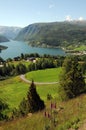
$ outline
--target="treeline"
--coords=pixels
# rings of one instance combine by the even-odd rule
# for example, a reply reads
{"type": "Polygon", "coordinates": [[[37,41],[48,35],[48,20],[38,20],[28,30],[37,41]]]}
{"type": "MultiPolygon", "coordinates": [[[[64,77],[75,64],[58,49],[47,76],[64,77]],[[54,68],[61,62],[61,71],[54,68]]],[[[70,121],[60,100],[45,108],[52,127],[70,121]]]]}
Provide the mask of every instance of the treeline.
{"type": "Polygon", "coordinates": [[[62,64],[64,60],[64,58],[57,60],[59,59],[47,58],[41,58],[34,63],[29,64],[28,69],[29,71],[38,70],[49,68],[53,68],[60,67],[62,64]]]}
{"type": "MultiPolygon", "coordinates": [[[[1,67],[0,68],[0,80],[5,78],[9,76],[15,76],[21,74],[26,74],[24,73],[32,71],[37,70],[49,68],[52,68],[61,67],[64,61],[65,57],[66,56],[54,56],[46,55],[46,54],[42,56],[38,55],[40,54],[34,53],[36,54],[21,54],[21,56],[20,57],[16,57],[15,60],[22,61],[22,63],[19,62],[16,66],[13,64],[11,64],[11,61],[13,61],[13,59],[10,59],[10,58],[5,61],[1,58],[0,59],[0,64],[1,62],[3,66],[1,67]],[[35,62],[36,63],[32,62],[26,66],[24,63],[25,60],[27,60],[27,58],[32,58],[30,57],[35,58],[35,62]]],[[[79,69],[81,69],[82,73],[85,74],[86,72],[86,55],[83,56],[73,56],[75,57],[76,57],[78,62],[79,62],[79,69]]],[[[74,57],[72,56],[69,57],[74,57]]]]}
{"type": "Polygon", "coordinates": [[[18,74],[23,74],[30,71],[42,69],[51,68],[55,68],[61,66],[64,60],[64,57],[59,57],[57,58],[52,56],[52,57],[48,55],[45,55],[40,58],[40,56],[36,54],[37,55],[31,54],[32,55],[27,55],[28,57],[32,57],[32,56],[36,58],[37,58],[35,63],[33,62],[31,62],[27,67],[24,63],[25,58],[26,60],[26,55],[21,54],[20,60],[21,59],[23,59],[22,63],[19,62],[16,66],[13,64],[11,64],[12,59],[7,59],[9,60],[5,61],[4,60],[0,58],[3,66],[1,67],[0,68],[0,79],[3,79],[3,77],[11,76],[20,75],[18,74]],[[48,57],[50,58],[47,58],[48,57]]]}

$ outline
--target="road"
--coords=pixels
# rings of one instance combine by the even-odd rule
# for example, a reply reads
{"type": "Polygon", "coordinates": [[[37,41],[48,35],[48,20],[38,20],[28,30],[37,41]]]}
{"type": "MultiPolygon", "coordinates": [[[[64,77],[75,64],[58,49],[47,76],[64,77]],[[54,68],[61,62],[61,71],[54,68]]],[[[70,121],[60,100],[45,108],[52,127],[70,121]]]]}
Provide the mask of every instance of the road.
{"type": "MultiPolygon", "coordinates": [[[[54,84],[58,84],[60,82],[33,82],[36,84],[41,85],[54,84]]],[[[26,75],[20,75],[20,77],[23,81],[27,83],[31,83],[32,81],[26,79],[25,76],[26,75]]]]}

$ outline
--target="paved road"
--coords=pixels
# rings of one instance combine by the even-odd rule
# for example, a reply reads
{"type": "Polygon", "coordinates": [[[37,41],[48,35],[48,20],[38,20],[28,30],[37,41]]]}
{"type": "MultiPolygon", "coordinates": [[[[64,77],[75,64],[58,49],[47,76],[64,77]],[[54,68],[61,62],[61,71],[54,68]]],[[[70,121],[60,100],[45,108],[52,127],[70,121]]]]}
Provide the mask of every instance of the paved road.
{"type": "MultiPolygon", "coordinates": [[[[54,84],[58,84],[60,82],[33,82],[36,84],[41,85],[54,84]]],[[[27,83],[31,83],[32,81],[26,79],[25,76],[26,75],[20,75],[20,78],[27,83]]]]}

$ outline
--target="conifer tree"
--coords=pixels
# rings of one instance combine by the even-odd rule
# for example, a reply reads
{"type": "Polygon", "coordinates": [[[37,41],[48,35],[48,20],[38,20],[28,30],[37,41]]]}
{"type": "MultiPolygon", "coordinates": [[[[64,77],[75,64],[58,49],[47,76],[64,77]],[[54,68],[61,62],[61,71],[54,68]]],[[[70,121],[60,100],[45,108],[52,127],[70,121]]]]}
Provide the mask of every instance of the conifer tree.
{"type": "Polygon", "coordinates": [[[7,117],[4,113],[3,115],[3,111],[6,109],[10,109],[8,107],[8,104],[1,100],[3,99],[0,99],[0,100],[0,120],[6,119],[7,117]]]}
{"type": "Polygon", "coordinates": [[[78,67],[78,61],[76,59],[68,58],[66,59],[65,60],[63,66],[63,75],[62,73],[59,89],[59,93],[62,99],[63,100],[67,100],[67,99],[75,97],[79,95],[83,92],[85,91],[85,83],[84,78],[81,71],[78,67]]]}
{"type": "Polygon", "coordinates": [[[39,95],[38,94],[36,90],[36,87],[33,80],[32,82],[29,89],[27,96],[28,104],[29,108],[28,106],[30,112],[34,112],[44,109],[45,106],[43,100],[41,100],[39,95]]]}
{"type": "Polygon", "coordinates": [[[23,115],[21,116],[27,115],[30,111],[32,113],[36,112],[45,108],[45,106],[43,100],[41,100],[39,95],[38,94],[36,90],[36,87],[33,80],[29,88],[29,90],[27,94],[27,99],[23,98],[22,102],[20,103],[19,108],[20,115],[23,115]]]}

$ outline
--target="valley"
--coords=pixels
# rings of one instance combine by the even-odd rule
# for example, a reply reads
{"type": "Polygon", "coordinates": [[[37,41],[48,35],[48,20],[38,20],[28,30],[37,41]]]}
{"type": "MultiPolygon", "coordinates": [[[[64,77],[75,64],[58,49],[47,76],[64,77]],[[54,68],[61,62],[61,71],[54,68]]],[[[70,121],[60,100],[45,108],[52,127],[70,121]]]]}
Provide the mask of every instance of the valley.
{"type": "Polygon", "coordinates": [[[0,103],[1,107],[0,116],[0,129],[3,130],[16,130],[14,129],[23,130],[28,130],[28,128],[31,130],[39,130],[46,129],[51,130],[49,129],[56,130],[68,130],[72,129],[73,130],[81,128],[86,117],[85,111],[86,109],[86,50],[86,24],[82,22],[55,22],[51,23],[38,23],[32,24],[24,28],[18,28],[20,31],[12,35],[7,36],[8,32],[5,36],[11,40],[6,42],[2,41],[0,44],[1,53],[0,51],[0,103]],[[42,103],[46,106],[41,110],[42,103]],[[38,100],[38,99],[40,99],[40,105],[38,100]],[[39,106],[39,111],[38,109],[39,106]]]}
{"type": "Polygon", "coordinates": [[[86,12],[86,0],[82,1],[83,0],[41,0],[36,1],[34,0],[1,0],[0,3],[0,130],[86,130],[86,12]]]}

